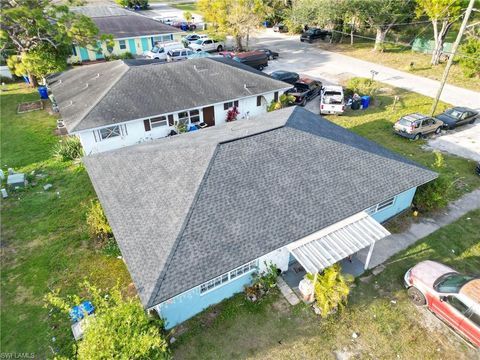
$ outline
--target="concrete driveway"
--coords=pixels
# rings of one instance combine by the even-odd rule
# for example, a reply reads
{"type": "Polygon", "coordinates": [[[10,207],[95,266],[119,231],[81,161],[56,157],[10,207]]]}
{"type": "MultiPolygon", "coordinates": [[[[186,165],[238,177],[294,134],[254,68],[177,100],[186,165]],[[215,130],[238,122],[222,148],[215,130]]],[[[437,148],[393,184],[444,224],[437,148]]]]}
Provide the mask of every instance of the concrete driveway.
{"type": "MultiPolygon", "coordinates": [[[[184,11],[170,6],[166,3],[150,3],[150,10],[140,11],[143,16],[154,17],[175,18],[179,20],[185,20],[183,15],[184,11]]],[[[203,23],[203,18],[200,14],[192,13],[194,19],[194,23],[203,23]]]]}
{"type": "Polygon", "coordinates": [[[445,134],[435,137],[428,141],[428,146],[431,148],[457,155],[461,157],[468,158],[476,161],[480,161],[480,123],[478,120],[475,124],[462,126],[454,130],[450,130],[445,134]]]}

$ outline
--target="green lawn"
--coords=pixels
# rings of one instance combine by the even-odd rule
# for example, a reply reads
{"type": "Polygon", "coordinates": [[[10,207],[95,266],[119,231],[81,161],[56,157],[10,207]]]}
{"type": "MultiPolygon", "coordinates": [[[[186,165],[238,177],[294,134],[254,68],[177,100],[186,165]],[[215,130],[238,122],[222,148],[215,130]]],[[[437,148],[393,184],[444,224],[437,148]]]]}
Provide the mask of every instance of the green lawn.
{"type": "Polygon", "coordinates": [[[197,8],[197,3],[195,2],[186,2],[182,3],[170,3],[169,6],[185,11],[190,11],[188,12],[200,14],[199,10],[197,8]]]}
{"type": "Polygon", "coordinates": [[[258,303],[252,304],[239,295],[208,310],[184,325],[179,331],[177,342],[173,346],[175,359],[335,359],[334,351],[351,353],[354,359],[474,359],[479,355],[459,340],[427,312],[418,309],[410,303],[402,286],[403,273],[411,266],[424,259],[438,260],[462,271],[477,272],[480,268],[480,209],[466,215],[458,221],[432,234],[393,258],[385,270],[367,283],[357,281],[351,293],[349,304],[342,313],[323,320],[316,316],[311,309],[303,304],[292,307],[277,292],[258,303]],[[360,336],[355,340],[351,339],[353,331],[360,336]]]}
{"type": "MultiPolygon", "coordinates": [[[[430,66],[430,55],[411,51],[410,49],[399,46],[389,46],[387,50],[382,53],[372,51],[374,45],[370,42],[358,42],[351,46],[348,39],[346,39],[347,44],[331,44],[320,41],[316,43],[318,47],[328,50],[341,53],[345,55],[368,61],[382,64],[406,72],[436,80],[441,80],[446,63],[444,62],[437,66],[430,66]],[[408,66],[411,62],[415,63],[413,67],[408,66]]],[[[479,78],[469,78],[464,75],[459,65],[454,64],[450,69],[449,76],[447,83],[476,91],[480,91],[480,83],[479,78]]]]}
{"type": "Polygon", "coordinates": [[[48,310],[43,307],[43,297],[50,289],[59,288],[70,293],[76,292],[78,283],[86,278],[99,286],[111,286],[118,280],[125,288],[131,281],[123,261],[106,256],[96,249],[86,230],[85,219],[86,206],[95,195],[84,166],[54,161],[51,155],[53,145],[60,141],[53,134],[56,118],[45,111],[39,111],[23,114],[15,114],[18,103],[38,99],[38,93],[22,86],[12,85],[9,91],[1,93],[2,170],[12,166],[16,171],[42,173],[46,178],[28,177],[36,184],[28,187],[25,191],[10,192],[10,197],[2,201],[1,212],[2,217],[1,228],[2,245],[1,250],[1,352],[34,353],[40,358],[53,357],[49,346],[71,356],[72,342],[67,319],[58,323],[49,318],[48,310]],[[42,187],[49,182],[54,187],[45,192],[42,187]]]}

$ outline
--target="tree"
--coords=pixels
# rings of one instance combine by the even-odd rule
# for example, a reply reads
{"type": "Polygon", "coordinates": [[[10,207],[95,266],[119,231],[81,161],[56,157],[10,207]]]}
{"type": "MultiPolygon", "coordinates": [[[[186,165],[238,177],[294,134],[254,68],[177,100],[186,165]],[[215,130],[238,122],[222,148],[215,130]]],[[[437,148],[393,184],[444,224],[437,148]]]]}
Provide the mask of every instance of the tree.
{"type": "Polygon", "coordinates": [[[448,32],[461,14],[466,5],[464,0],[439,0],[417,0],[417,7],[416,11],[418,16],[426,15],[431,20],[434,33],[434,49],[432,54],[431,63],[433,65],[438,65],[441,57],[446,36],[448,32]]]}
{"type": "Polygon", "coordinates": [[[469,77],[473,77],[475,76],[480,77],[480,30],[478,36],[474,33],[467,36],[466,42],[461,45],[457,54],[459,64],[463,70],[465,76],[469,77]]]}
{"type": "Polygon", "coordinates": [[[25,71],[22,75],[28,74],[32,86],[36,85],[36,78],[66,69],[66,60],[71,53],[72,44],[96,47],[98,38],[98,29],[93,21],[86,16],[70,12],[66,5],[53,5],[51,0],[21,0],[9,1],[1,0],[2,10],[0,17],[1,45],[2,50],[12,47],[16,53],[15,57],[10,63],[22,65],[13,69],[16,74],[21,70],[25,71]]]}
{"type": "MultiPolygon", "coordinates": [[[[82,285],[86,299],[90,300],[95,307],[95,316],[86,315],[86,324],[83,339],[78,343],[77,354],[77,359],[165,359],[169,357],[168,344],[163,334],[163,321],[152,315],[147,315],[137,298],[124,299],[117,285],[108,291],[104,291],[93,286],[86,281],[82,285]]],[[[46,295],[46,307],[52,307],[67,317],[72,307],[79,304],[82,299],[78,296],[72,296],[65,298],[60,297],[58,290],[46,295]]]]}
{"type": "Polygon", "coordinates": [[[184,17],[187,22],[190,22],[192,19],[192,13],[188,11],[185,11],[183,14],[184,17]]]}
{"type": "Polygon", "coordinates": [[[259,25],[263,11],[263,4],[258,0],[198,0],[198,9],[203,12],[205,21],[212,23],[213,27],[212,35],[223,37],[229,35],[233,36],[235,40],[235,47],[237,51],[243,51],[243,39],[245,39],[247,48],[248,48],[249,37],[253,29],[259,25]]]}
{"type": "MultiPolygon", "coordinates": [[[[346,303],[350,290],[349,285],[354,280],[350,277],[345,277],[342,275],[340,266],[338,263],[324,269],[323,273],[317,275],[317,279],[314,285],[314,291],[316,302],[322,317],[325,317],[337,309],[342,308],[346,303]]],[[[307,274],[307,279],[313,282],[315,277],[313,274],[307,274]]]]}
{"type": "Polygon", "coordinates": [[[372,0],[368,1],[355,1],[354,5],[358,12],[359,17],[370,27],[376,30],[376,33],[374,51],[383,50],[383,46],[387,33],[398,23],[408,21],[414,17],[414,2],[410,0],[372,0]]]}

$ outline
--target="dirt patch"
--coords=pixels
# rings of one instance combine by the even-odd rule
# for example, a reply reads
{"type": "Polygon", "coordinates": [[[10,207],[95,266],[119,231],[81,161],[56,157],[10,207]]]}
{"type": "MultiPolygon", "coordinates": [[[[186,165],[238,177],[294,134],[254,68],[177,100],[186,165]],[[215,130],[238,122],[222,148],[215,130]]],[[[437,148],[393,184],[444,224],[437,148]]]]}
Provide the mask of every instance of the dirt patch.
{"type": "Polygon", "coordinates": [[[286,299],[282,297],[279,297],[272,305],[273,308],[278,312],[284,314],[288,314],[290,311],[290,306],[286,299]]]}
{"type": "Polygon", "coordinates": [[[24,113],[33,111],[42,110],[43,108],[43,103],[40,99],[39,101],[29,102],[22,103],[18,105],[17,112],[18,113],[24,113]]]}
{"type": "Polygon", "coordinates": [[[17,305],[29,303],[30,304],[37,303],[42,303],[37,300],[36,300],[33,293],[33,287],[25,287],[21,285],[18,285],[16,289],[15,294],[14,301],[13,299],[14,304],[19,304],[17,305]]]}

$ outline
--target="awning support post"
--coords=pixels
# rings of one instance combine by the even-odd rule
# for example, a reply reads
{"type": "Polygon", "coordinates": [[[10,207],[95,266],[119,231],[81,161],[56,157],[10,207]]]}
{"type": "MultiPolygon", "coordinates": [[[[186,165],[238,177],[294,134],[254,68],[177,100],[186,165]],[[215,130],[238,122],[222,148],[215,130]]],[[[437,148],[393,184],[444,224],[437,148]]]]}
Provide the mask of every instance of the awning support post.
{"type": "Polygon", "coordinates": [[[370,246],[368,254],[366,260],[364,268],[364,270],[366,270],[368,269],[371,258],[373,252],[374,246],[375,243],[373,242],[370,246]]]}
{"type": "Polygon", "coordinates": [[[313,282],[312,292],[309,300],[311,301],[309,302],[313,302],[315,299],[315,285],[317,281],[318,272],[315,272],[313,282]]]}

